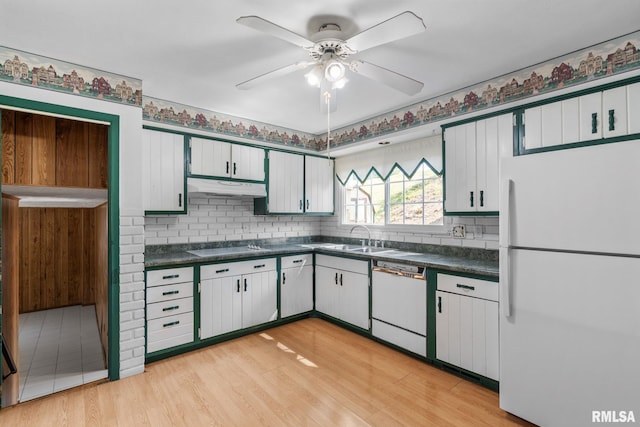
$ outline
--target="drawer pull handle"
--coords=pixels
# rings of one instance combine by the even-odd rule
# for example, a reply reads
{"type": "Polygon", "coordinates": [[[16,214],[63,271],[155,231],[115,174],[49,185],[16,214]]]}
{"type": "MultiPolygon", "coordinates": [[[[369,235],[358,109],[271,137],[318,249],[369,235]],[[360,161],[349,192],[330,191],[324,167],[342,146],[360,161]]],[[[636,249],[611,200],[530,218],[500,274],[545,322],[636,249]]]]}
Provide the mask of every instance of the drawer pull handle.
{"type": "Polygon", "coordinates": [[[246,293],[247,289],[247,280],[245,277],[244,282],[244,290],[246,293]]]}
{"type": "Polygon", "coordinates": [[[175,322],[171,322],[164,324],[163,323],[163,328],[165,327],[169,327],[177,325],[181,322],[179,321],[173,321],[175,322]]]}
{"type": "Polygon", "coordinates": [[[469,199],[470,203],[470,207],[474,207],[474,192],[472,191],[471,190],[469,199]]]}
{"type": "Polygon", "coordinates": [[[460,284],[455,285],[459,288],[467,290],[475,290],[475,287],[473,286],[461,284],[460,284]]]}
{"type": "Polygon", "coordinates": [[[240,279],[238,279],[237,282],[237,293],[241,292],[240,291],[240,279]]]}
{"type": "Polygon", "coordinates": [[[282,284],[284,285],[286,283],[286,279],[285,272],[283,272],[282,275],[282,284]]]}
{"type": "Polygon", "coordinates": [[[178,278],[181,276],[179,274],[176,274],[172,275],[162,276],[162,279],[164,280],[178,278]]]}
{"type": "Polygon", "coordinates": [[[179,309],[179,306],[173,306],[169,307],[166,307],[162,309],[163,312],[170,311],[174,310],[179,309]]]}
{"type": "Polygon", "coordinates": [[[596,113],[592,113],[591,118],[591,133],[594,134],[598,132],[598,114],[596,113]]]}
{"type": "Polygon", "coordinates": [[[338,282],[338,274],[336,271],[335,278],[335,283],[337,286],[338,282]]]}
{"type": "Polygon", "coordinates": [[[175,290],[171,291],[166,291],[162,293],[163,296],[172,295],[174,295],[179,294],[179,290],[175,290]]]}
{"type": "Polygon", "coordinates": [[[293,261],[294,265],[296,263],[301,263],[305,261],[302,259],[298,259],[300,260],[295,260],[293,261]]]}
{"type": "Polygon", "coordinates": [[[261,265],[254,265],[253,269],[254,268],[255,269],[259,268],[263,268],[267,265],[263,264],[259,264],[261,265]]]}
{"type": "Polygon", "coordinates": [[[442,297],[438,297],[438,313],[442,313],[442,297]]]}
{"type": "Polygon", "coordinates": [[[217,270],[214,272],[218,274],[221,273],[228,272],[229,270],[229,268],[224,268],[226,269],[217,270]]]}

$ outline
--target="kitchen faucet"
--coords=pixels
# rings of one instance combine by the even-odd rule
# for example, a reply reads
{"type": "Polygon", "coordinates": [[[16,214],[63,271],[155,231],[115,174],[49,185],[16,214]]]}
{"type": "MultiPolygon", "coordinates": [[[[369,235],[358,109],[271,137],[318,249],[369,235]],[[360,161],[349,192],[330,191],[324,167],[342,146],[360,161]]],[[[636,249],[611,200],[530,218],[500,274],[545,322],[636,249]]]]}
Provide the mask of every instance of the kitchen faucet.
{"type": "Polygon", "coordinates": [[[355,224],[350,231],[350,234],[352,234],[355,228],[360,227],[364,228],[367,231],[368,235],[367,246],[370,246],[371,244],[371,232],[369,228],[365,225],[361,224],[355,224]]]}

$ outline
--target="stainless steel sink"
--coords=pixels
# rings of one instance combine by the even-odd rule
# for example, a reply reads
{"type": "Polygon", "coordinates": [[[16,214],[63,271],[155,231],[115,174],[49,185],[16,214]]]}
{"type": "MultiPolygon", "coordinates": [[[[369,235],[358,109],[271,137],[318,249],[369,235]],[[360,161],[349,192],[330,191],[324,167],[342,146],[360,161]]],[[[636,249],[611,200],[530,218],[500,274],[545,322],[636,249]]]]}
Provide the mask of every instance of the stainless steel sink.
{"type": "Polygon", "coordinates": [[[337,250],[341,251],[357,253],[364,253],[369,254],[394,251],[393,249],[387,248],[367,246],[354,245],[342,244],[334,244],[332,245],[326,245],[321,247],[324,249],[337,250]]]}

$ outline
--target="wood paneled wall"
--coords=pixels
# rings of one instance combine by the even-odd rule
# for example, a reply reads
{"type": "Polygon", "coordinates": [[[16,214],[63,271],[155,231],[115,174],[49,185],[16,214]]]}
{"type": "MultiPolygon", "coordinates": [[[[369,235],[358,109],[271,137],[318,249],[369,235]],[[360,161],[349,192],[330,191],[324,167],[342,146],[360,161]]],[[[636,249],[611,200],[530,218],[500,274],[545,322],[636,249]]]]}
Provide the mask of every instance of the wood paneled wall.
{"type": "MultiPolygon", "coordinates": [[[[85,305],[96,303],[95,287],[97,274],[96,255],[98,248],[96,237],[96,209],[44,208],[20,208],[20,313],[80,304],[85,305]]],[[[106,241],[101,243],[105,248],[100,250],[106,251],[106,241]]]]}
{"type": "Polygon", "coordinates": [[[95,219],[95,249],[94,253],[95,259],[95,272],[94,276],[95,284],[95,301],[98,326],[101,339],[105,363],[107,363],[108,351],[108,257],[108,205],[106,203],[94,209],[95,219]]]}
{"type": "Polygon", "coordinates": [[[2,184],[99,188],[107,188],[108,180],[108,126],[97,124],[39,115],[18,111],[2,110],[2,184]]]}

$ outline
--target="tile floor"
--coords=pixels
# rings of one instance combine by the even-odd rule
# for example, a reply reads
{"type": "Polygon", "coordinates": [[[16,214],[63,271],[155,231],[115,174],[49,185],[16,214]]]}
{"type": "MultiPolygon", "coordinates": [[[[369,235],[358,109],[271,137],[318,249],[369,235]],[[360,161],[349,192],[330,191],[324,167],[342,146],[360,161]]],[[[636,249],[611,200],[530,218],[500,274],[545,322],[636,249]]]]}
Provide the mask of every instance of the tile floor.
{"type": "Polygon", "coordinates": [[[22,314],[19,315],[19,344],[20,362],[19,366],[20,386],[20,401],[22,402],[107,377],[96,318],[95,306],[73,306],[22,314]]]}

